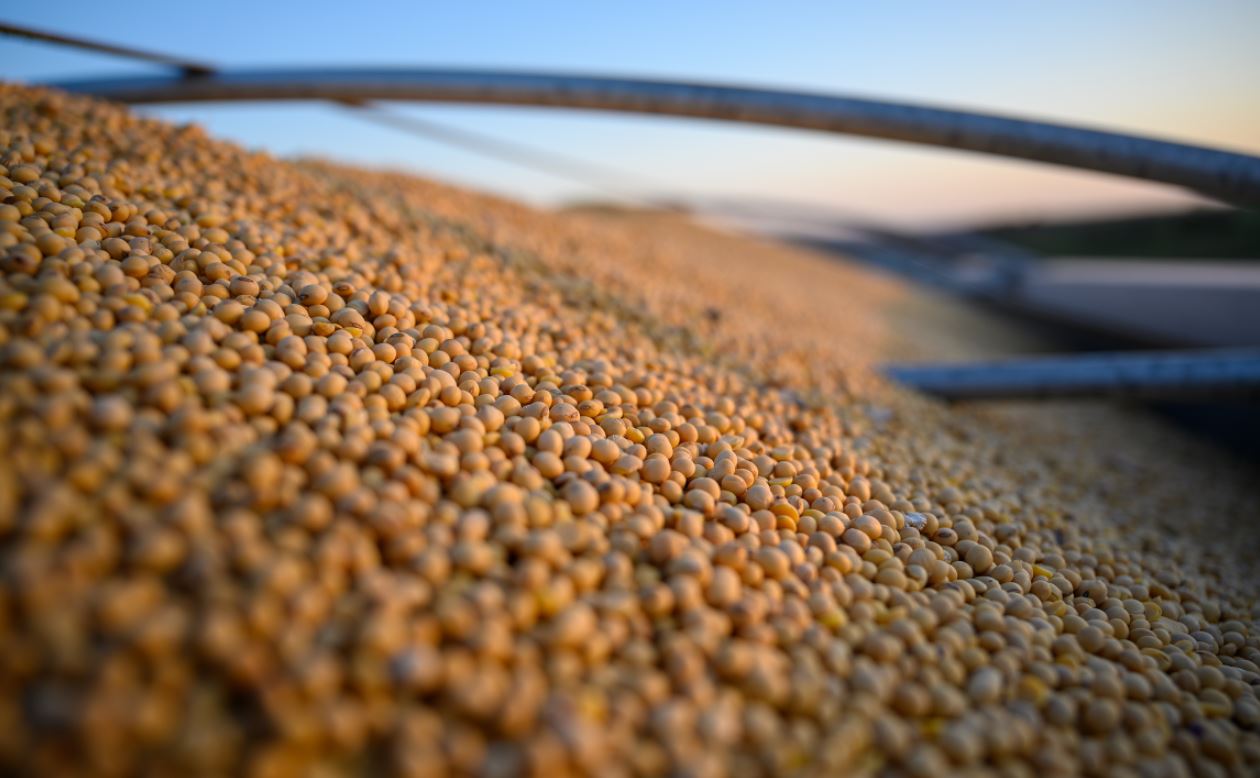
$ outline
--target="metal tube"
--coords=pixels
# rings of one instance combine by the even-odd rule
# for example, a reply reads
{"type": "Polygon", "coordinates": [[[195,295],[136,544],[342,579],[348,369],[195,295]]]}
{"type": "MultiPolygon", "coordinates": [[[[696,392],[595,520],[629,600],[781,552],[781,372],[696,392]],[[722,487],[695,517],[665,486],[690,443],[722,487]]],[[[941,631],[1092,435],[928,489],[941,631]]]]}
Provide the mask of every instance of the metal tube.
{"type": "Polygon", "coordinates": [[[602,192],[624,202],[646,207],[654,204],[641,195],[634,194],[634,190],[661,189],[662,185],[647,181],[635,174],[550,151],[496,138],[394,111],[373,103],[355,102],[346,104],[345,108],[359,118],[416,136],[454,146],[488,157],[569,180],[602,192]]]}
{"type": "Polygon", "coordinates": [[[949,400],[1014,399],[1099,396],[1117,398],[1165,399],[1230,396],[1260,398],[1260,349],[1223,349],[1185,352],[1124,352],[1024,358],[970,363],[896,364],[883,366],[882,372],[893,380],[923,392],[949,400]]]}
{"type": "Polygon", "coordinates": [[[703,84],[555,74],[431,69],[311,69],[307,70],[227,70],[197,78],[159,76],[59,82],[50,86],[128,103],[264,100],[391,100],[545,106],[692,117],[806,129],[915,143],[997,155],[1096,171],[1181,186],[1229,203],[1260,208],[1260,157],[1111,132],[937,108],[829,95],[703,84]]]}
{"type": "Polygon", "coordinates": [[[191,76],[201,76],[214,72],[215,68],[207,64],[175,57],[159,53],[120,46],[94,40],[0,22],[0,33],[33,40],[67,46],[125,58],[151,62],[173,68],[191,76]]]}

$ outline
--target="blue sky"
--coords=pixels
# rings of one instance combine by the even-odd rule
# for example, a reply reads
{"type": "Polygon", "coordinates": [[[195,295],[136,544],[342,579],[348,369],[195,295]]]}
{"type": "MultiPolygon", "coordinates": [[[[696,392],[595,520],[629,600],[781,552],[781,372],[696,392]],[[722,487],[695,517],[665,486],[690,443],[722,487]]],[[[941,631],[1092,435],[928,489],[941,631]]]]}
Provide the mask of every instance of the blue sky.
{"type": "MultiPolygon", "coordinates": [[[[209,3],[25,4],[0,10],[1,19],[227,65],[440,65],[540,69],[716,80],[928,102],[1120,129],[1260,153],[1260,3],[1245,0],[1064,2],[696,3],[526,3],[228,2],[209,3]]],[[[669,193],[783,199],[906,225],[950,223],[1001,216],[1035,216],[1173,206],[1193,201],[1176,190],[1054,168],[884,142],[685,120],[532,109],[420,105],[401,108],[419,116],[634,171],[669,193]]],[[[281,155],[316,155],[378,167],[398,168],[544,205],[593,194],[572,183],[366,124],[335,109],[313,104],[191,105],[145,109],[170,120],[199,122],[219,136],[281,155]]],[[[0,39],[0,77],[29,81],[138,71],[133,63],[12,39],[0,39]]]]}

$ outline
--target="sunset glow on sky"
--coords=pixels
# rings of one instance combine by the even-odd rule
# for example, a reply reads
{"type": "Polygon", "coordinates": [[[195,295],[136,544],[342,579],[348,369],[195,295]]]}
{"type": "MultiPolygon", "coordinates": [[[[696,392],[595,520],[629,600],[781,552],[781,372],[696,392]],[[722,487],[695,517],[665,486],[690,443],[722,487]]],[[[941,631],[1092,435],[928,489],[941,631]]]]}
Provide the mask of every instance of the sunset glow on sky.
{"type": "MultiPolygon", "coordinates": [[[[0,13],[9,21],[232,66],[317,65],[473,66],[645,76],[761,85],[937,104],[1122,130],[1260,154],[1260,4],[1245,0],[1204,2],[914,3],[698,3],[400,4],[388,12],[378,3],[292,5],[234,1],[210,4],[132,3],[124,14],[106,5],[83,5],[70,15],[29,3],[0,13]]],[[[906,226],[1180,206],[1200,201],[1171,188],[951,151],[801,132],[672,119],[534,109],[420,105],[399,107],[418,116],[629,170],[654,184],[650,195],[744,197],[792,201],[906,226]]],[[[362,123],[341,110],[308,104],[169,106],[144,110],[173,121],[197,121],[214,134],[280,155],[314,155],[376,167],[405,168],[424,175],[545,205],[601,196],[575,184],[362,123]]],[[[146,70],[134,63],[13,39],[0,39],[0,77],[28,82],[146,70]]]]}

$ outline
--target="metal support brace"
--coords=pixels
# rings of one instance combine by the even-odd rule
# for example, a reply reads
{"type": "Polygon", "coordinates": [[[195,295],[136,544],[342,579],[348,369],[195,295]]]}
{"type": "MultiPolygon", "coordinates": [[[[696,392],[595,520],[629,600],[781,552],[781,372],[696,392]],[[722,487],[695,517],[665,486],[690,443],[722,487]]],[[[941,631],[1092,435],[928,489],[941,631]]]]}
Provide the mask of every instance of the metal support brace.
{"type": "Polygon", "coordinates": [[[970,363],[896,364],[883,366],[882,372],[893,380],[913,388],[949,400],[1006,399],[1099,396],[1118,398],[1166,399],[1231,397],[1260,398],[1260,349],[1223,349],[1185,352],[1123,352],[1023,358],[970,363]]]}
{"type": "Polygon", "coordinates": [[[195,78],[168,75],[59,82],[50,86],[127,103],[146,103],[255,100],[408,101],[518,105],[603,110],[699,118],[806,129],[944,147],[1072,167],[1186,187],[1213,198],[1243,206],[1260,208],[1260,157],[1104,131],[946,109],[830,95],[704,84],[556,74],[436,69],[311,69],[307,70],[222,70],[195,78]]]}

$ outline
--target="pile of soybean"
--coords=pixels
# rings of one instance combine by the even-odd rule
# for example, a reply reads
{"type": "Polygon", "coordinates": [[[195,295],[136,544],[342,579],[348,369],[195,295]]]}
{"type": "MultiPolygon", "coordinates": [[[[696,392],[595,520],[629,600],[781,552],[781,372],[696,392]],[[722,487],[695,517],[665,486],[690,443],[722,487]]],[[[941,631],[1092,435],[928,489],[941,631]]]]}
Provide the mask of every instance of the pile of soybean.
{"type": "Polygon", "coordinates": [[[554,217],[403,177],[316,164],[280,162],[104,104],[25,88],[0,85],[0,765],[10,774],[124,776],[548,775],[1243,775],[1260,769],[1260,649],[1254,489],[1241,474],[1150,422],[1104,407],[949,409],[879,382],[869,364],[941,336],[940,304],[859,271],[659,219],[554,217]]]}

